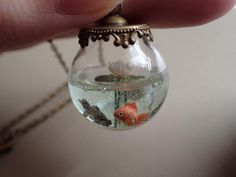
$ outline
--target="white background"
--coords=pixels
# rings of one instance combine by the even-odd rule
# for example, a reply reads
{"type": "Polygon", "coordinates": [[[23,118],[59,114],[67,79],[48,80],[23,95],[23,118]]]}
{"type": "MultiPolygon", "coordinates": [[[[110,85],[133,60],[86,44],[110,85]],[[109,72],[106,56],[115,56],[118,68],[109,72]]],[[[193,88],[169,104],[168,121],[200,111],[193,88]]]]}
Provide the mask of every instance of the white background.
{"type": "MultiPolygon", "coordinates": [[[[217,21],[204,26],[185,29],[154,30],[155,42],[169,65],[170,79],[170,88],[167,100],[155,119],[140,128],[129,131],[117,132],[100,129],[81,118],[81,116],[72,105],[66,108],[46,123],[28,134],[19,141],[11,154],[0,157],[0,177],[123,177],[231,177],[236,176],[236,86],[235,78],[236,74],[236,10],[217,21]]],[[[66,76],[49,49],[48,44],[43,44],[27,50],[3,54],[0,59],[0,108],[0,126],[20,113],[57,87],[65,80],[66,76]]],[[[56,41],[63,53],[69,66],[78,47],[76,38],[59,41],[56,41]]],[[[41,113],[63,100],[67,95],[66,90],[62,95],[47,106],[41,113]]],[[[37,113],[31,117],[37,117],[37,113]]]]}

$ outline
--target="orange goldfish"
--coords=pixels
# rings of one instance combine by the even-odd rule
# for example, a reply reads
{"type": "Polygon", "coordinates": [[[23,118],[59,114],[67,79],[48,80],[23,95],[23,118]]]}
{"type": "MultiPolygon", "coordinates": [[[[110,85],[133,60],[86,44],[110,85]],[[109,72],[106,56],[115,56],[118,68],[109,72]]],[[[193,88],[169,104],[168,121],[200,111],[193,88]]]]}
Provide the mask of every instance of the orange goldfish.
{"type": "Polygon", "coordinates": [[[138,116],[136,103],[129,103],[118,109],[114,112],[114,117],[119,121],[121,121],[128,126],[138,125],[142,123],[144,121],[148,120],[149,116],[149,114],[148,113],[144,113],[139,115],[138,116]]]}

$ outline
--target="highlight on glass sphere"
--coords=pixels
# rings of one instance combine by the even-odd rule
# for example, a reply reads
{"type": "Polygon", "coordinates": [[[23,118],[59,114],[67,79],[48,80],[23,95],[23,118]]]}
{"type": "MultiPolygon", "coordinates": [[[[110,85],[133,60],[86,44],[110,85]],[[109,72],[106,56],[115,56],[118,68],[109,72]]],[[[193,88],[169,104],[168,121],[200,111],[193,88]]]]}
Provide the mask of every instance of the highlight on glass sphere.
{"type": "MultiPolygon", "coordinates": [[[[84,44],[80,52],[80,57],[73,62],[70,72],[68,81],[69,85],[69,89],[73,103],[78,110],[85,118],[99,126],[105,128],[117,130],[130,129],[141,125],[151,120],[158,111],[165,99],[168,91],[168,76],[167,67],[163,59],[157,50],[152,45],[148,39],[148,32],[144,31],[117,30],[111,30],[112,34],[102,28],[101,34],[97,34],[96,30],[90,30],[91,34],[82,33],[80,37],[86,39],[84,44]],[[110,38],[112,35],[114,38],[114,43],[110,38]]],[[[123,27],[117,27],[118,29],[123,27]]]]}

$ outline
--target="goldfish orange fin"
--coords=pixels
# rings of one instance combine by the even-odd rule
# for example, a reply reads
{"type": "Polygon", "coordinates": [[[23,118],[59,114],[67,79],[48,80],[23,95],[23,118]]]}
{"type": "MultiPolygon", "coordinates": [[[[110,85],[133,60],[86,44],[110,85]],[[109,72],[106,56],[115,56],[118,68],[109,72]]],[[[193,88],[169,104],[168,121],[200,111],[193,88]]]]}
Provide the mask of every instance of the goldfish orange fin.
{"type": "Polygon", "coordinates": [[[137,107],[135,102],[131,103],[126,104],[126,106],[128,106],[135,110],[137,113],[137,107]]]}
{"type": "Polygon", "coordinates": [[[147,121],[149,118],[149,114],[147,113],[142,113],[144,114],[140,114],[138,117],[138,120],[141,121],[147,121]]]}

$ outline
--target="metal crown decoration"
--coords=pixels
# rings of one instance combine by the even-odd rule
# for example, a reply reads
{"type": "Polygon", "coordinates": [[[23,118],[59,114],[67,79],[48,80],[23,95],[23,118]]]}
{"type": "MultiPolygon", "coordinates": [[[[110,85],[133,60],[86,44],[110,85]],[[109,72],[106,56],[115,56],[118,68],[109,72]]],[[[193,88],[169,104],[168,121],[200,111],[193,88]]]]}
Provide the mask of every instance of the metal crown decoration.
{"type": "Polygon", "coordinates": [[[136,34],[139,38],[143,38],[146,40],[153,41],[153,36],[150,29],[150,26],[149,26],[145,24],[129,25],[127,21],[127,20],[120,16],[118,10],[116,9],[117,10],[112,13],[111,13],[106,17],[99,22],[98,24],[84,28],[81,29],[79,35],[79,43],[82,49],[88,46],[89,44],[90,39],[94,42],[98,40],[102,40],[106,41],[106,42],[110,40],[110,36],[114,36],[114,45],[118,47],[121,46],[128,49],[129,45],[134,45],[136,41],[135,35],[136,37],[136,34]]]}

